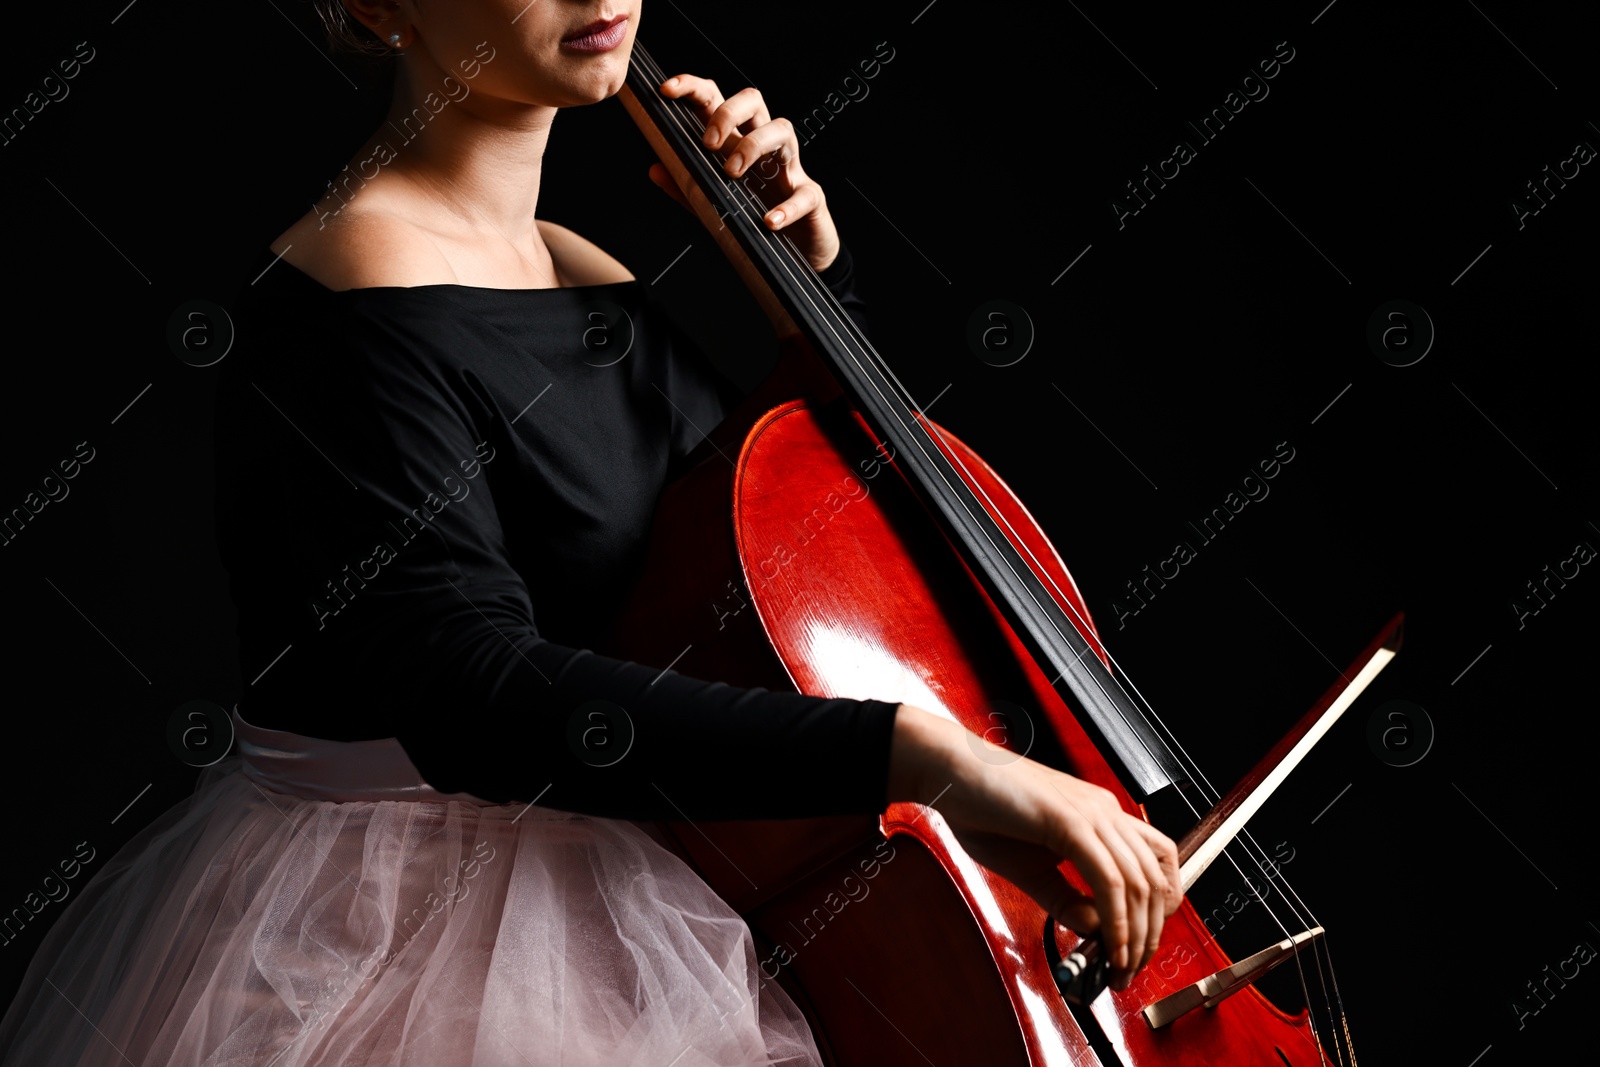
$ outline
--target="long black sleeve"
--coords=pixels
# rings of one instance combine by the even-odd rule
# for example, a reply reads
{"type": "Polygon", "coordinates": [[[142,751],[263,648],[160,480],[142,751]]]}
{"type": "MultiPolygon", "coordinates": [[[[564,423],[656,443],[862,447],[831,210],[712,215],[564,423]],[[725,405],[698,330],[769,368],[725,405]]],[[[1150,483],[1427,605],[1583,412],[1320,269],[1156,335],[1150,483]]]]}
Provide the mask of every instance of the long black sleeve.
{"type": "MultiPolygon", "coordinates": [[[[218,540],[238,607],[245,686],[240,713],[260,725],[337,739],[396,736],[430,784],[444,791],[624,818],[757,818],[882,810],[895,703],[739,688],[594,654],[587,646],[619,605],[634,577],[666,471],[725,413],[730,391],[702,358],[673,344],[673,331],[635,283],[556,290],[495,290],[453,285],[331,291],[280,262],[237,308],[239,350],[223,368],[218,417],[218,540]],[[592,727],[596,699],[624,709],[633,734],[626,756],[606,767],[584,757],[572,734],[592,727]]],[[[852,312],[859,313],[846,254],[823,277],[852,312]]]]}

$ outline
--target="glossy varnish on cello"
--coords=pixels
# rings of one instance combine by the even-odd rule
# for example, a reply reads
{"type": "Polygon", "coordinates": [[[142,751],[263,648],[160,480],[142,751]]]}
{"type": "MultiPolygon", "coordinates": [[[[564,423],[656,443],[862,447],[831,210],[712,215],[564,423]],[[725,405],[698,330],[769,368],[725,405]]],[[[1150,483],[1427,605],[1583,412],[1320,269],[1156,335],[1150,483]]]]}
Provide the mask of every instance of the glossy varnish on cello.
{"type": "MultiPolygon", "coordinates": [[[[1213,860],[1261,870],[1265,859],[1242,824],[1399,645],[1398,618],[1237,790],[1219,798],[1117,676],[1067,568],[1020,501],[972,449],[916,411],[888,369],[790,245],[761,226],[762,207],[744,186],[725,178],[697,139],[702,128],[689,110],[658,95],[664,76],[636,42],[625,103],[775,325],[783,354],[777,371],[697,449],[697,463],[662,495],[644,576],[607,652],[734,684],[914,703],[1113,792],[1127,812],[1143,815],[1138,799],[1177,790],[1187,797],[1198,827],[1183,842],[1186,889],[1213,860]],[[1004,715],[1012,705],[1037,714],[1004,715]]],[[[972,862],[931,807],[895,803],[882,817],[669,826],[680,850],[749,922],[761,946],[763,976],[782,983],[809,1014],[820,1047],[834,1064],[1092,1064],[1113,1056],[1131,1065],[1355,1063],[1314,925],[1297,914],[1275,961],[1291,960],[1331,1010],[1322,1022],[1280,1011],[1246,981],[1229,986],[1229,960],[1186,899],[1165,926],[1157,956],[1125,991],[1084,990],[1093,1018],[1068,1006],[1052,956],[1095,955],[1021,892],[972,862]]]]}

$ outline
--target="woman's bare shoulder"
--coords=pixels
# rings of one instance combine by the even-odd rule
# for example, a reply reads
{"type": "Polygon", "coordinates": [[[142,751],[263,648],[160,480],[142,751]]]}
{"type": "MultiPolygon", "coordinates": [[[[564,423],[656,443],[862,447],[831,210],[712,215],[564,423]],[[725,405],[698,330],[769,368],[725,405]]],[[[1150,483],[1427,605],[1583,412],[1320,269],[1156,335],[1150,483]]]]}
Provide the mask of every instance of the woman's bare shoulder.
{"type": "Polygon", "coordinates": [[[433,284],[452,284],[460,281],[449,259],[426,230],[393,214],[346,209],[331,217],[320,217],[313,211],[298,221],[271,244],[270,248],[295,267],[332,290],[392,286],[406,287],[433,284]]]}
{"type": "MultiPolygon", "coordinates": [[[[320,216],[314,211],[305,215],[269,246],[289,263],[333,291],[375,287],[409,287],[434,284],[468,284],[512,289],[529,284],[531,275],[549,284],[549,275],[527,265],[527,260],[509,252],[499,264],[480,263],[465,252],[471,276],[464,279],[443,246],[459,245],[393,212],[347,207],[336,215],[320,216]]],[[[558,224],[537,220],[538,229],[562,286],[598,285],[634,280],[628,269],[589,240],[558,224]]]]}
{"type": "Polygon", "coordinates": [[[544,220],[537,220],[540,233],[566,286],[607,284],[635,280],[633,276],[624,265],[592,242],[564,226],[544,220]]]}

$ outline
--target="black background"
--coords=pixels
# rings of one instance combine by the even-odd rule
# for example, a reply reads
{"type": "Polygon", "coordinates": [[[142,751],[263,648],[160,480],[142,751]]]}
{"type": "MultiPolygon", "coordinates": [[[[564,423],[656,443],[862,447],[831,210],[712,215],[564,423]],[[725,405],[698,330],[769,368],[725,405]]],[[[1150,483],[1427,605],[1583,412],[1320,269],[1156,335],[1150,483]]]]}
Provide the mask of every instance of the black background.
{"type": "MultiPolygon", "coordinates": [[[[762,88],[775,114],[809,114],[885,41],[894,56],[802,149],[856,255],[881,350],[913,395],[1008,478],[1068,561],[1120,663],[1216,783],[1234,779],[1318,696],[1395,609],[1408,613],[1405,650],[1258,817],[1255,836],[1295,847],[1289,876],[1329,933],[1358,1050],[1366,1063],[1543,1063],[1584,1041],[1600,978],[1592,963],[1519,1028],[1513,997],[1582,942],[1600,947],[1600,911],[1592,885],[1593,619],[1600,583],[1586,566],[1521,625],[1510,601],[1581,542],[1600,547],[1593,438],[1595,166],[1586,166],[1519,229],[1511,200],[1582,140],[1600,147],[1592,26],[1574,6],[1442,3],[1411,12],[1376,3],[1215,6],[812,3],[799,7],[651,0],[640,35],[663,66],[762,88]],[[1366,342],[1368,316],[1396,298],[1424,307],[1438,335],[1420,363],[1390,366],[1366,342]],[[1395,698],[1423,706],[1437,735],[1420,763],[1389,767],[1367,743],[1369,717],[1395,698]],[[1025,308],[1035,335],[1025,359],[996,368],[967,347],[968,318],[996,298],[1025,308]],[[1189,528],[1284,440],[1296,457],[1211,545],[1189,528]],[[1285,40],[1295,55],[1211,144],[1187,129],[1285,40]],[[1199,556],[1119,629],[1112,599],[1183,539],[1199,556]],[[1110,201],[1183,138],[1198,155],[1120,228],[1110,201]]],[[[168,317],[186,300],[233,302],[259,249],[306,209],[368,131],[374,102],[320,53],[318,26],[296,0],[236,8],[120,1],[22,9],[0,91],[8,111],[86,39],[96,56],[0,153],[11,267],[0,508],[8,512],[85,439],[96,457],[0,554],[4,574],[10,811],[0,909],[9,913],[82,840],[104,859],[194,783],[164,739],[171,710],[193,698],[230,705],[241,690],[231,607],[211,536],[211,369],[188,366],[167,346],[168,317]]],[[[540,214],[578,229],[649,280],[689,247],[657,286],[718,359],[749,382],[773,354],[765,326],[702,230],[646,180],[649,151],[615,101],[560,116],[546,164],[540,214]]],[[[58,903],[0,950],[0,996],[8,998],[58,903]]]]}

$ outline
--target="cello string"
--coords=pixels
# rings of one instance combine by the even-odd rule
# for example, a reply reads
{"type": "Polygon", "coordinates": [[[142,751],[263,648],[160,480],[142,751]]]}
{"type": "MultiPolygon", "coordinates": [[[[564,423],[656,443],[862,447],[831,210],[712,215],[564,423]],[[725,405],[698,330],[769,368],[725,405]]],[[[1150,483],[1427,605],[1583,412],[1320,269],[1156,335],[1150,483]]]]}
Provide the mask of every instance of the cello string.
{"type": "MultiPolygon", "coordinates": [[[[825,310],[830,314],[820,316],[838,341],[845,341],[838,336],[839,326],[860,351],[859,355],[851,350],[849,344],[841,344],[845,354],[859,365],[862,357],[876,368],[883,379],[889,383],[898,400],[920,415],[920,411],[910,396],[909,391],[877,353],[868,340],[829,291],[823,287],[814,272],[787,234],[774,233],[756,222],[765,215],[765,208],[742,181],[728,182],[727,187],[734,191],[735,204],[741,215],[754,231],[762,234],[770,246],[777,246],[780,257],[789,259],[798,270],[785,268],[781,262],[775,265],[784,270],[800,295],[806,298],[814,310],[820,313],[825,310]]],[[[1153,706],[1125,675],[1108,650],[1098,649],[1112,664],[1117,673],[1112,675],[1112,681],[1137,708],[1141,704],[1179,751],[1173,754],[1191,775],[1202,795],[1208,795],[1212,802],[1219,798],[1215,788],[1153,706]],[[1131,686],[1137,699],[1128,694],[1131,686]]],[[[1252,856],[1251,861],[1270,882],[1281,882],[1287,890],[1285,901],[1298,918],[1300,909],[1294,906],[1299,896],[1279,870],[1276,878],[1267,872],[1271,867],[1270,860],[1264,866],[1265,852],[1246,829],[1241,835],[1246,840],[1241,843],[1248,855],[1252,850],[1261,857],[1252,856]]],[[[1080,635],[1094,632],[1093,628],[1084,626],[1085,620],[1070,599],[1060,589],[1047,569],[1042,566],[1008,521],[1006,525],[1012,534],[1010,541],[1013,547],[1026,554],[1040,569],[1079,623],[1080,635]]],[[[694,114],[682,107],[670,108],[664,109],[682,134],[689,135],[696,126],[702,134],[705,127],[694,114]],[[684,122],[685,117],[692,121],[692,126],[684,122]]],[[[1288,936],[1288,931],[1274,909],[1263,899],[1263,904],[1275,924],[1288,936]]],[[[1200,813],[1181,788],[1177,792],[1187,808],[1199,819],[1200,813]]],[[[1231,843],[1222,850],[1232,867],[1244,878],[1243,871],[1230,853],[1231,843]]],[[[939,432],[924,415],[918,426],[931,436],[939,432]]],[[[645,53],[643,57],[649,67],[653,67],[658,81],[664,79],[664,74],[645,53]]],[[[945,457],[948,463],[952,458],[966,471],[965,465],[952,448],[945,457]]],[[[990,499],[989,518],[1004,518],[990,499]]],[[[968,470],[969,480],[966,487],[982,492],[968,470]]],[[[935,464],[934,471],[945,483],[947,489],[953,489],[935,464]]],[[[1301,979],[1302,990],[1309,1004],[1310,996],[1306,989],[1302,970],[1301,979]]],[[[902,428],[915,440],[915,434],[902,424],[902,428]]],[[[959,501],[959,495],[952,492],[952,497],[959,501]]],[[[1097,687],[1104,689],[1096,678],[1097,687]]],[[[1298,953],[1295,961],[1299,968],[1298,953]]],[[[1317,970],[1321,978],[1321,966],[1317,970]]]]}
{"type": "MultiPolygon", "coordinates": [[[[1338,1030],[1332,1004],[1329,999],[1328,982],[1322,980],[1321,985],[1324,998],[1324,1006],[1328,1017],[1329,1031],[1333,1039],[1334,1052],[1340,1067],[1344,1067],[1344,1058],[1338,1036],[1338,1030]]],[[[1313,940],[1313,959],[1320,979],[1322,974],[1322,948],[1313,940]]]]}
{"type": "Polygon", "coordinates": [[[1348,1017],[1342,999],[1334,969],[1331,951],[1331,947],[1325,941],[1323,948],[1327,956],[1328,968],[1338,1010],[1344,1042],[1349,1052],[1351,1067],[1355,1067],[1356,1061],[1352,1037],[1349,1030],[1348,1017]]]}

